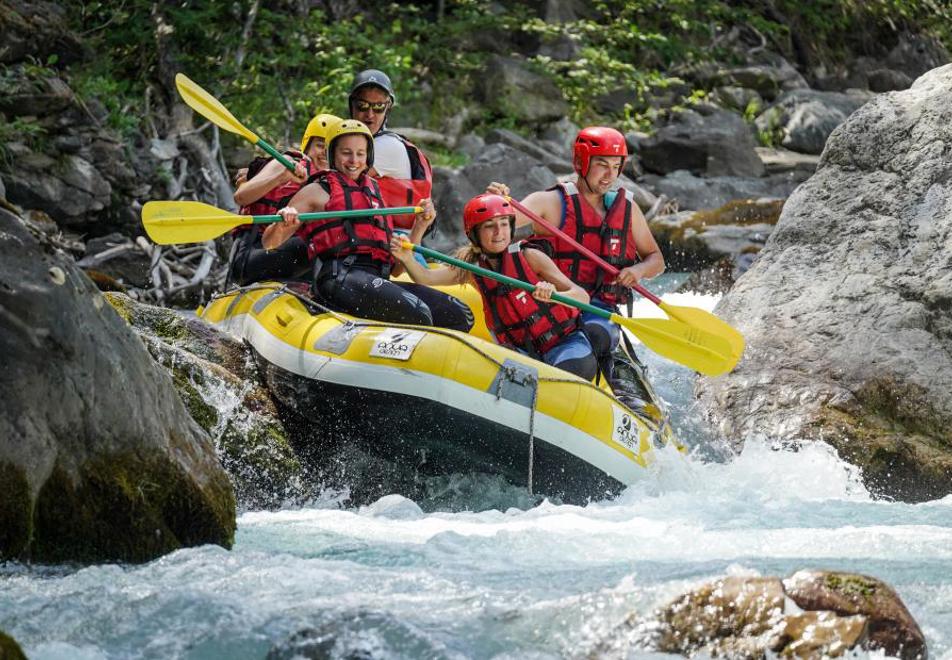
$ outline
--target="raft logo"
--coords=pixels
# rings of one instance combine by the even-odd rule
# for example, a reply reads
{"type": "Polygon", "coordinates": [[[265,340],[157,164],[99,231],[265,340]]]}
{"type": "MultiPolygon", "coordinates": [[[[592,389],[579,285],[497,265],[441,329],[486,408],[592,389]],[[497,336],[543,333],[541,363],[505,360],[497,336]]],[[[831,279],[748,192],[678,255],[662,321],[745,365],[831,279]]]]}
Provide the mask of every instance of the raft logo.
{"type": "Polygon", "coordinates": [[[378,335],[369,353],[370,357],[404,360],[410,359],[416,347],[425,335],[425,332],[393,328],[388,328],[378,335]]]}
{"type": "Polygon", "coordinates": [[[640,449],[640,442],[642,429],[636,422],[632,414],[622,409],[621,407],[612,405],[613,417],[613,422],[612,439],[616,442],[628,448],[637,454],[640,449]]]}

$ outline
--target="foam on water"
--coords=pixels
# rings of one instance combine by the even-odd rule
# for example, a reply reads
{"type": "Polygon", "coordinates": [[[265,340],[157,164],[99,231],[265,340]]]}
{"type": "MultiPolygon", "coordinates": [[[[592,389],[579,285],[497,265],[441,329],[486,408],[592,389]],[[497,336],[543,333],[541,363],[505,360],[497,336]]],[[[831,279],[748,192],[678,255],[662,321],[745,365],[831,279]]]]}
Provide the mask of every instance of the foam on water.
{"type": "MultiPolygon", "coordinates": [[[[735,459],[706,462],[664,450],[642,480],[613,500],[575,507],[546,501],[529,509],[526,491],[486,475],[458,475],[442,480],[433,499],[417,503],[393,494],[360,508],[341,508],[340,493],[330,493],[309,508],[242,514],[233,552],[209,546],[179,551],[143,566],[33,569],[11,564],[0,569],[0,626],[21,641],[30,658],[264,658],[276,644],[290,657],[294,644],[323,644],[328,656],[466,658],[552,658],[581,655],[592,649],[633,612],[644,614],[690,587],[723,574],[787,575],[804,567],[860,571],[892,583],[925,631],[932,656],[952,660],[952,498],[916,505],[872,500],[855,471],[824,444],[806,444],[796,451],[778,450],[765,441],[751,441],[735,459]]],[[[654,378],[666,388],[683,376],[681,368],[648,357],[654,378]]],[[[664,391],[677,419],[692,415],[690,391],[664,391]]],[[[713,298],[694,296],[672,303],[713,307],[713,298]]],[[[711,443],[708,436],[683,438],[695,447],[711,443]]],[[[659,657],[636,651],[628,657],[659,657]]]]}

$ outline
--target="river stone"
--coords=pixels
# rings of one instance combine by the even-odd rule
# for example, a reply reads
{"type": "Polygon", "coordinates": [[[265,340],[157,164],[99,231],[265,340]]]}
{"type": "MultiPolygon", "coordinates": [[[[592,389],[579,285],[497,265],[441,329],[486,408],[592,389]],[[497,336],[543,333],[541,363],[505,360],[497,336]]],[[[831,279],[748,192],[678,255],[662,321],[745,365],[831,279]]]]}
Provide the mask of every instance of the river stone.
{"type": "Polygon", "coordinates": [[[311,490],[320,486],[309,478],[290,442],[288,433],[266,388],[260,384],[255,366],[246,346],[195,317],[183,315],[173,310],[140,303],[121,293],[109,293],[105,297],[140,336],[155,360],[167,370],[183,402],[195,421],[211,436],[223,466],[231,478],[239,509],[274,509],[289,504],[300,504],[317,494],[311,490]]]}
{"type": "Polygon", "coordinates": [[[801,170],[791,170],[759,178],[729,176],[707,177],[699,177],[686,170],[679,170],[662,177],[655,175],[646,175],[641,179],[644,185],[655,192],[678,202],[678,207],[683,210],[717,209],[734,200],[745,200],[767,198],[782,199],[788,197],[797,186],[809,177],[808,172],[801,170]]]}
{"type": "Polygon", "coordinates": [[[909,90],[880,95],[851,116],[831,136],[816,174],[789,198],[774,231],[757,261],[720,303],[716,313],[744,333],[748,350],[733,373],[699,381],[698,394],[725,436],[739,444],[748,436],[797,441],[821,439],[833,445],[844,459],[861,467],[864,480],[872,493],[917,502],[952,493],[952,250],[952,156],[952,64],[923,75],[909,90]]]}
{"type": "Polygon", "coordinates": [[[52,562],[147,561],[184,546],[214,543],[230,548],[235,530],[235,512],[232,488],[207,436],[189,416],[164,372],[157,369],[141,342],[70,259],[33,237],[21,219],[0,209],[0,354],[4,355],[4,367],[0,372],[0,521],[0,558],[52,562]]]}
{"type": "Polygon", "coordinates": [[[861,615],[869,620],[868,638],[864,643],[867,648],[883,650],[887,655],[905,660],[915,660],[925,658],[927,653],[924,635],[898,595],[890,586],[879,580],[868,576],[846,573],[818,571],[800,571],[783,581],[786,594],[800,607],[807,610],[828,610],[844,616],[861,615]]]}
{"type": "Polygon", "coordinates": [[[26,656],[23,652],[19,644],[11,637],[2,631],[0,631],[0,660],[27,660],[26,656]]]}
{"type": "Polygon", "coordinates": [[[871,98],[870,94],[857,92],[847,94],[812,90],[795,90],[785,94],[756,118],[755,122],[758,130],[763,134],[779,136],[784,147],[794,151],[810,154],[821,154],[829,134],[851,114],[871,98]]]}

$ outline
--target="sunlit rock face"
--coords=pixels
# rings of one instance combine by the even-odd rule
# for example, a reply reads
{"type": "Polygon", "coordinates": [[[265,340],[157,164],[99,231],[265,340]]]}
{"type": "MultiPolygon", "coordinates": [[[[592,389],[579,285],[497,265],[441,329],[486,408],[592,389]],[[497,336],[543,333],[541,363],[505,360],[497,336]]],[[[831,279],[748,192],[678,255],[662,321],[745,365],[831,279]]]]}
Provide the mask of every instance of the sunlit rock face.
{"type": "Polygon", "coordinates": [[[209,543],[231,546],[235,527],[235,508],[232,488],[206,433],[192,420],[173,388],[170,377],[156,365],[141,342],[79,268],[64,254],[37,240],[18,217],[0,209],[0,352],[3,356],[0,383],[0,559],[30,559],[43,562],[80,561],[145,561],[181,547],[209,543]]]}
{"type": "Polygon", "coordinates": [[[952,491],[952,217],[952,64],[922,75],[909,90],[880,95],[851,116],[830,137],[816,174],[788,199],[777,226],[758,259],[721,302],[716,312],[744,333],[749,346],[738,368],[729,375],[700,381],[698,394],[727,437],[738,444],[754,434],[780,440],[826,440],[846,459],[862,467],[866,484],[877,494],[913,501],[940,497],[952,491]]]}

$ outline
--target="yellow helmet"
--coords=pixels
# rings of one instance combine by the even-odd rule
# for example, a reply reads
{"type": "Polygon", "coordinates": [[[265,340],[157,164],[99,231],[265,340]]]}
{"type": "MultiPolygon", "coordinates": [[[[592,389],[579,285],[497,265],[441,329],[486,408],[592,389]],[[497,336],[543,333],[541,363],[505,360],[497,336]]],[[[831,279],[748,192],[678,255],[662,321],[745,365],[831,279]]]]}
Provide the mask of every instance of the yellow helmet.
{"type": "Polygon", "coordinates": [[[342,136],[359,134],[365,136],[367,140],[367,168],[372,167],[374,158],[374,138],[368,127],[362,121],[351,119],[345,119],[331,125],[328,129],[325,138],[327,149],[327,158],[331,168],[334,166],[334,150],[336,140],[342,136]]]}
{"type": "Polygon", "coordinates": [[[338,117],[330,114],[323,113],[317,115],[308,123],[301,142],[301,154],[305,153],[311,139],[315,137],[321,138],[326,140],[328,130],[331,125],[342,120],[338,117]]]}

